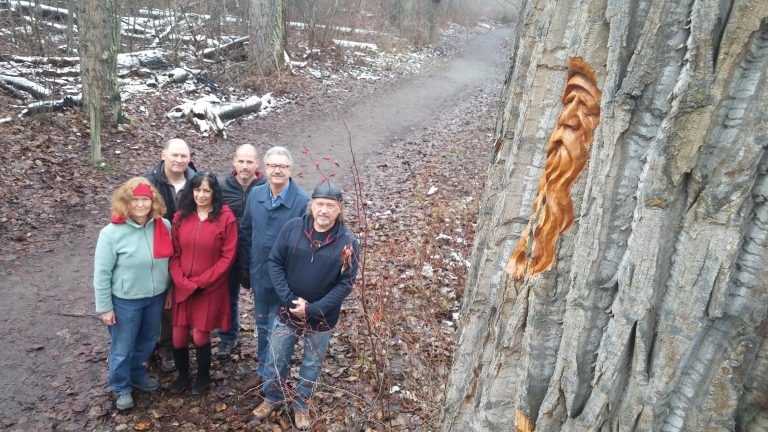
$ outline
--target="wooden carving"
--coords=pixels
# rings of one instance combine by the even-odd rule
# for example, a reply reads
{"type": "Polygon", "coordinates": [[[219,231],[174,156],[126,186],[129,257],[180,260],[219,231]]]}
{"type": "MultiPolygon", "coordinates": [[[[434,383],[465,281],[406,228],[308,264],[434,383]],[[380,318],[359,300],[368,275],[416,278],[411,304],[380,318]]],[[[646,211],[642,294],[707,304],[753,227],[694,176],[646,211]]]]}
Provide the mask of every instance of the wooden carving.
{"type": "Polygon", "coordinates": [[[533,423],[528,416],[525,415],[519,408],[516,412],[515,416],[516,432],[538,432],[538,429],[535,429],[533,423]]]}
{"type": "Polygon", "coordinates": [[[527,270],[532,275],[537,275],[551,268],[555,260],[555,246],[557,238],[573,224],[574,212],[571,197],[572,185],[586,166],[594,131],[599,122],[601,93],[597,87],[595,72],[580,56],[569,60],[568,78],[562,98],[563,108],[558,118],[556,127],[548,142],[546,163],[533,205],[533,213],[506,267],[506,272],[516,279],[521,279],[527,270]],[[527,254],[528,239],[535,222],[532,256],[529,262],[527,254]]]}

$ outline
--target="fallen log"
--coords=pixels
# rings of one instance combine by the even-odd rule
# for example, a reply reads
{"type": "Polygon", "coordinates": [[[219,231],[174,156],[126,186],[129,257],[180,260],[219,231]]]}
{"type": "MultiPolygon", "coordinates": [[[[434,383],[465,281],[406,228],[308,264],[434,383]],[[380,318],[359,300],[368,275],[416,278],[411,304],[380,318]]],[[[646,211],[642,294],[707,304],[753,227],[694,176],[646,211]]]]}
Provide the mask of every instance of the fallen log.
{"type": "Polygon", "coordinates": [[[121,67],[142,67],[150,69],[161,69],[169,67],[170,64],[165,57],[165,52],[160,49],[155,49],[149,50],[121,54],[118,54],[117,64],[121,67]]]}
{"type": "Polygon", "coordinates": [[[6,84],[2,81],[0,81],[0,89],[4,90],[7,94],[19,100],[25,100],[29,95],[17,89],[12,86],[6,84]]]}
{"type": "Polygon", "coordinates": [[[0,61],[7,62],[25,63],[35,65],[50,65],[58,67],[69,67],[78,65],[80,61],[79,57],[51,57],[47,56],[43,57],[19,56],[10,54],[0,54],[0,61]]]}
{"type": "Polygon", "coordinates": [[[260,111],[261,108],[265,101],[269,101],[271,98],[271,93],[268,93],[262,98],[255,96],[251,97],[240,103],[233,103],[222,105],[218,112],[218,116],[225,121],[234,119],[238,117],[260,111]]]}
{"type": "Polygon", "coordinates": [[[238,103],[223,104],[216,96],[210,95],[194,101],[190,101],[175,107],[165,115],[170,118],[184,118],[196,126],[200,132],[206,135],[210,134],[221,135],[226,139],[226,128],[225,121],[230,121],[241,116],[257,112],[274,105],[274,99],[269,93],[261,97],[254,96],[238,103]]]}
{"type": "Polygon", "coordinates": [[[211,132],[215,135],[221,134],[225,136],[224,132],[225,126],[217,114],[220,107],[221,101],[215,96],[209,95],[195,101],[191,101],[175,107],[165,115],[170,118],[185,118],[190,122],[197,126],[198,130],[206,136],[211,132]]]}
{"type": "Polygon", "coordinates": [[[51,91],[42,86],[35,83],[24,78],[13,76],[0,74],[0,82],[17,90],[22,91],[30,95],[36,99],[42,99],[51,95],[51,91]]]}
{"type": "Polygon", "coordinates": [[[249,41],[249,37],[247,36],[232,41],[228,43],[218,46],[220,47],[209,48],[205,49],[202,54],[203,58],[208,59],[213,59],[222,55],[230,53],[235,50],[243,47],[245,43],[249,41]]]}
{"type": "Polygon", "coordinates": [[[7,0],[0,0],[0,6],[3,6],[13,12],[22,11],[26,13],[34,13],[39,11],[43,17],[55,18],[64,21],[68,20],[69,12],[67,9],[60,8],[44,5],[36,4],[36,2],[7,0]]]}
{"type": "MultiPolygon", "coordinates": [[[[119,67],[133,68],[136,67],[144,67],[150,69],[162,69],[170,66],[170,62],[166,59],[165,52],[161,49],[148,50],[118,54],[117,62],[119,67]]],[[[0,61],[24,63],[35,65],[50,65],[58,67],[68,67],[80,65],[80,57],[41,57],[19,56],[8,54],[0,54],[0,61]]]]}
{"type": "Polygon", "coordinates": [[[44,112],[58,111],[62,111],[67,108],[72,107],[78,107],[82,106],[82,96],[66,96],[60,100],[50,101],[42,101],[31,104],[21,111],[19,115],[28,116],[44,112]]]}

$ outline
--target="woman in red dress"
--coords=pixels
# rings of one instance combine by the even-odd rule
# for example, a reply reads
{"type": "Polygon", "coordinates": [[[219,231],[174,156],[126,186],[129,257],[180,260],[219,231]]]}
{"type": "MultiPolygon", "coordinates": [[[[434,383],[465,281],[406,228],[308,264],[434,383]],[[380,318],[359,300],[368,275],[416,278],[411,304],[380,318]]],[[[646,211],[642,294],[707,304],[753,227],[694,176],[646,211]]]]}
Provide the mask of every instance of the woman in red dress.
{"type": "Polygon", "coordinates": [[[169,387],[172,394],[183,392],[190,380],[189,365],[189,335],[191,329],[197,357],[197,377],[192,390],[192,394],[203,394],[210,385],[211,346],[210,332],[215,329],[230,330],[230,314],[228,273],[234,261],[237,245],[237,229],[236,218],[227,205],[223,204],[221,189],[214,175],[209,173],[198,172],[183,190],[173,222],[172,236],[174,251],[169,264],[171,276],[174,284],[172,314],[173,336],[173,355],[179,374],[169,387]]]}

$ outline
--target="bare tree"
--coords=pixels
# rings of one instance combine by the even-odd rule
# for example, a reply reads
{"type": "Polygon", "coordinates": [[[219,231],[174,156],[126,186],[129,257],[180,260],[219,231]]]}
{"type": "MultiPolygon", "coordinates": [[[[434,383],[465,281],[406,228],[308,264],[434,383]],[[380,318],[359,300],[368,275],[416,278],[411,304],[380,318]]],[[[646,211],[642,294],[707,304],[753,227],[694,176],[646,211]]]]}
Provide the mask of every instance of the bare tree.
{"type": "MultiPolygon", "coordinates": [[[[482,206],[454,360],[442,413],[443,431],[509,431],[517,413],[519,430],[562,431],[768,431],[768,342],[768,198],[768,84],[768,3],[762,0],[726,1],[643,0],[628,2],[530,0],[524,7],[495,134],[496,145],[482,206]],[[534,277],[524,258],[522,280],[516,281],[504,270],[530,219],[544,165],[570,163],[581,154],[565,147],[566,140],[546,142],[555,127],[571,58],[582,57],[595,71],[601,96],[599,125],[587,154],[589,164],[569,192],[574,216],[570,230],[560,233],[552,268],[534,277]],[[555,150],[561,161],[549,160],[555,150]]],[[[583,117],[578,121],[560,123],[560,136],[582,133],[583,117]]],[[[559,181],[558,174],[541,180],[546,184],[559,181]]]]}
{"type": "Polygon", "coordinates": [[[283,55],[286,43],[286,36],[283,0],[250,0],[250,26],[251,30],[250,43],[251,61],[263,77],[280,69],[283,64],[283,55]]]}
{"type": "Polygon", "coordinates": [[[120,44],[120,12],[118,0],[82,0],[80,4],[79,25],[81,69],[83,102],[90,112],[91,132],[91,158],[93,163],[101,160],[100,132],[103,119],[108,124],[116,125],[121,119],[121,102],[117,71],[117,60],[120,44]]]}

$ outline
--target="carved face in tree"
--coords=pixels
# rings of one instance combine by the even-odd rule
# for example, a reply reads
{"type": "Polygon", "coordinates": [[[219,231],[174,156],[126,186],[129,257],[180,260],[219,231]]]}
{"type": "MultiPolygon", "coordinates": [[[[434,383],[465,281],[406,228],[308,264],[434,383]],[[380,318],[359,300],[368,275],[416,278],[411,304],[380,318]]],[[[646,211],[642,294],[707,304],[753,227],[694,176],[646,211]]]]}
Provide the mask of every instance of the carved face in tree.
{"type": "Polygon", "coordinates": [[[574,220],[574,212],[570,193],[573,184],[586,165],[594,131],[599,121],[601,93],[597,87],[595,74],[589,65],[581,58],[573,58],[569,63],[568,79],[562,98],[563,107],[547,148],[547,158],[544,173],[540,181],[533,207],[534,212],[507,266],[507,272],[517,279],[521,279],[527,267],[533,276],[549,269],[554,263],[556,238],[571,226],[574,220]],[[534,222],[536,223],[534,233],[534,245],[530,262],[528,263],[526,247],[528,238],[534,222]]]}

